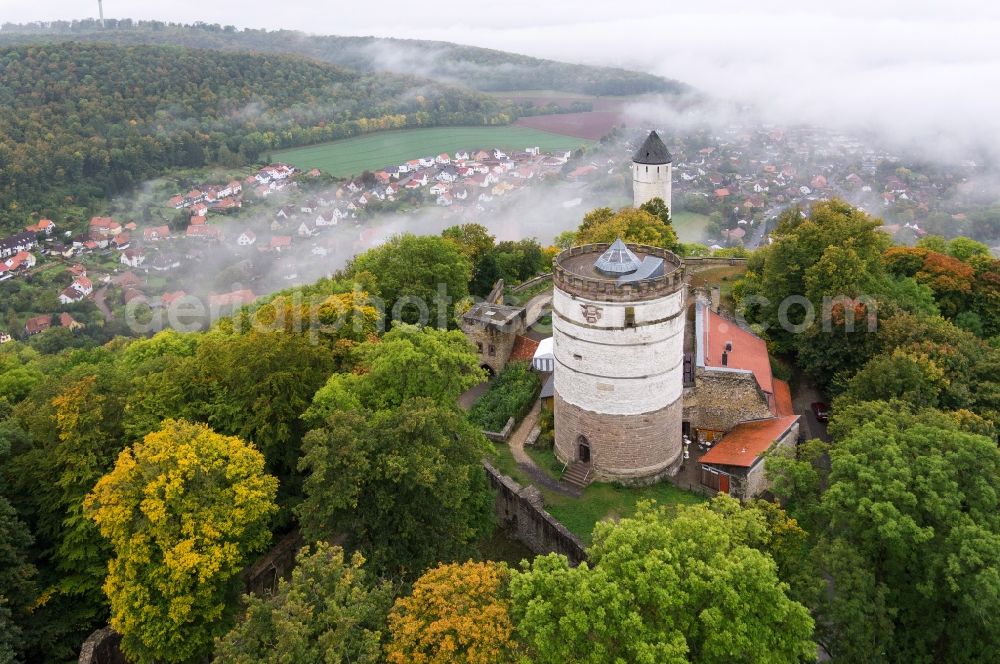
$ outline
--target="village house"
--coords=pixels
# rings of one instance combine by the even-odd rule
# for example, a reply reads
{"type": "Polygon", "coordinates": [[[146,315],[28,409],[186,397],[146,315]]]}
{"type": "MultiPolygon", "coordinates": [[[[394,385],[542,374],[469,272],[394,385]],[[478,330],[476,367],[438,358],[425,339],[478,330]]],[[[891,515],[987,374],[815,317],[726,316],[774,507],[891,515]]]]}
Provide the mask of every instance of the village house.
{"type": "Polygon", "coordinates": [[[12,336],[6,332],[0,331],[0,345],[7,343],[14,341],[13,340],[12,336]]]}
{"type": "Polygon", "coordinates": [[[56,226],[50,219],[41,219],[36,224],[28,225],[25,230],[32,233],[44,233],[47,235],[51,235],[54,231],[56,226]]]}
{"type": "Polygon", "coordinates": [[[250,230],[245,230],[238,236],[237,241],[238,246],[249,246],[253,245],[256,241],[256,235],[250,230]]]}
{"type": "Polygon", "coordinates": [[[187,238],[193,238],[205,240],[211,240],[218,241],[222,239],[221,229],[219,227],[205,224],[206,225],[192,225],[188,227],[185,234],[187,238]]]}
{"type": "Polygon", "coordinates": [[[284,249],[290,248],[292,244],[292,236],[273,236],[267,248],[274,251],[280,252],[284,249]]]}
{"type": "Polygon", "coordinates": [[[160,226],[152,227],[144,229],[143,236],[144,241],[151,242],[166,239],[170,236],[170,230],[168,226],[164,225],[160,226]]]}
{"type": "Polygon", "coordinates": [[[30,232],[23,232],[5,238],[0,241],[0,259],[11,257],[23,251],[29,251],[37,246],[37,242],[35,234],[30,232]]]}
{"type": "Polygon", "coordinates": [[[25,333],[29,336],[33,336],[51,328],[52,324],[52,315],[46,314],[27,319],[25,326],[25,333]]]}
{"type": "Polygon", "coordinates": [[[137,268],[142,265],[146,258],[145,251],[139,248],[128,248],[120,255],[120,262],[128,267],[137,268]]]}
{"type": "Polygon", "coordinates": [[[233,309],[250,304],[256,299],[256,295],[250,289],[239,290],[221,294],[209,294],[208,299],[209,307],[213,314],[225,309],[233,309]]]}
{"type": "Polygon", "coordinates": [[[69,313],[64,312],[59,315],[60,326],[70,329],[72,331],[76,331],[85,327],[85,325],[75,320],[69,313]]]}

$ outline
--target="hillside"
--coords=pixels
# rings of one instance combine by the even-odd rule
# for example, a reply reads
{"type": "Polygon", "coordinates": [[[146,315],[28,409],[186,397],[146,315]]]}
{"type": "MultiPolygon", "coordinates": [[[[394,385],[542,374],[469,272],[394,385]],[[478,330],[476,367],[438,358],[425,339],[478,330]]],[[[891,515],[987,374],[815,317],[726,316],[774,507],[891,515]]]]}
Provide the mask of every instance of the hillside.
{"type": "Polygon", "coordinates": [[[4,24],[0,30],[0,44],[35,43],[45,40],[78,40],[110,42],[120,44],[168,44],[227,50],[284,53],[305,56],[363,72],[388,71],[400,74],[422,76],[441,82],[458,84],[482,91],[506,91],[539,89],[595,95],[629,95],[647,93],[682,93],[690,88],[678,81],[618,68],[580,65],[530,57],[502,51],[461,45],[445,42],[367,37],[315,36],[296,31],[238,30],[230,26],[169,24],[153,21],[109,20],[107,29],[101,29],[95,20],[25,25],[4,24]]]}
{"type": "Polygon", "coordinates": [[[407,76],[366,74],[290,56],[237,54],[172,46],[115,46],[103,44],[64,43],[0,48],[0,228],[8,231],[23,225],[31,213],[50,214],[88,205],[95,200],[128,188],[173,166],[196,167],[213,163],[232,166],[255,160],[260,152],[347,137],[381,129],[421,126],[507,124],[512,118],[502,102],[484,95],[407,76]]]}

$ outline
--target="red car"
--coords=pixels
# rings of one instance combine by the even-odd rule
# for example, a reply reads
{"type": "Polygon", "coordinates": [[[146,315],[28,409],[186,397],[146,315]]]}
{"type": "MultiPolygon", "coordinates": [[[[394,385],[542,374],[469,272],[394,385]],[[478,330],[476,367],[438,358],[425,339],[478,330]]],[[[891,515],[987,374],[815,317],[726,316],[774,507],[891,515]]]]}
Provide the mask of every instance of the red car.
{"type": "Polygon", "coordinates": [[[817,420],[821,422],[827,422],[829,418],[829,414],[830,410],[828,404],[821,402],[813,402],[811,405],[812,410],[817,420]]]}

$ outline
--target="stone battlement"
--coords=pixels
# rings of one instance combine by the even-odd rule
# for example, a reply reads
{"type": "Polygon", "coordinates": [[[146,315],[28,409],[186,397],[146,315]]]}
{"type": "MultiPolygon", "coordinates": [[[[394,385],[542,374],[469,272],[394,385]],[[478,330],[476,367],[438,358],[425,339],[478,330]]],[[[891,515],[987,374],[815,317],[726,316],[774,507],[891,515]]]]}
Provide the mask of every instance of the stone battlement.
{"type": "Polygon", "coordinates": [[[629,248],[641,258],[648,256],[663,258],[664,263],[664,275],[620,284],[617,279],[601,275],[593,266],[599,256],[610,247],[610,243],[598,243],[574,247],[559,254],[554,261],[552,277],[555,287],[569,294],[589,299],[613,302],[627,302],[657,299],[671,294],[684,288],[684,261],[670,251],[646,245],[628,244],[629,248]]]}

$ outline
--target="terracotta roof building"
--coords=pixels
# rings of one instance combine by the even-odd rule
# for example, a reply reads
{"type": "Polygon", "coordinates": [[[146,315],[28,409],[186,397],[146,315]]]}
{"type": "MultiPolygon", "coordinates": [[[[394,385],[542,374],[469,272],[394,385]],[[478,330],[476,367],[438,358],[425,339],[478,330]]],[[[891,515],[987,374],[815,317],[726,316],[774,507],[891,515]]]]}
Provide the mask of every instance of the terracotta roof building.
{"type": "Polygon", "coordinates": [[[769,487],[764,471],[764,459],[767,453],[779,450],[793,450],[797,442],[799,433],[799,416],[786,416],[740,423],[727,433],[706,453],[700,458],[702,484],[744,500],[755,497],[765,492],[769,487]]]}

